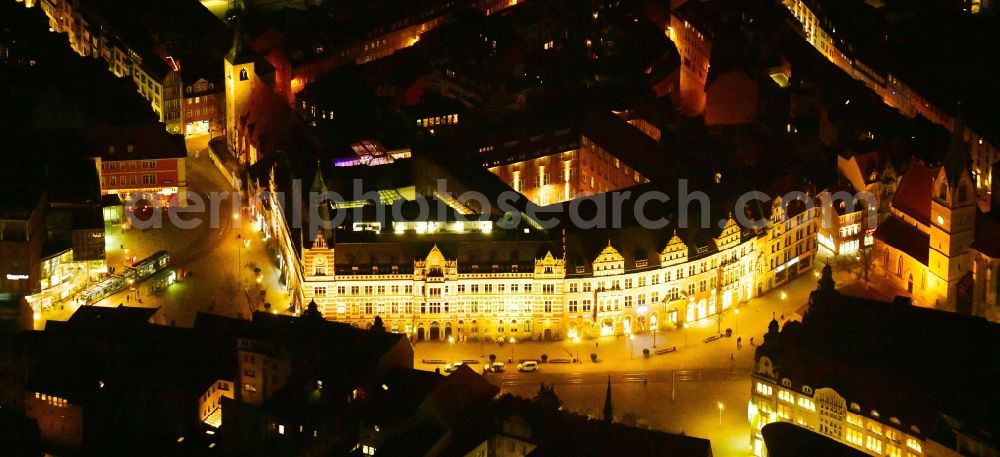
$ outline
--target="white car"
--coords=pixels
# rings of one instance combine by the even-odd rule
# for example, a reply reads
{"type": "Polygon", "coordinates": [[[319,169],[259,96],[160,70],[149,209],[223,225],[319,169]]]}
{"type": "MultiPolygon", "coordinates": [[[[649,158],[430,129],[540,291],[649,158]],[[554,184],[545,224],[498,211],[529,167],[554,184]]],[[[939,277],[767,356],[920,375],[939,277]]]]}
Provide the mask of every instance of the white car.
{"type": "Polygon", "coordinates": [[[463,362],[459,361],[458,362],[446,364],[445,368],[445,372],[449,372],[450,373],[458,370],[458,369],[462,364],[463,366],[463,362]]]}
{"type": "Polygon", "coordinates": [[[518,370],[524,372],[530,372],[538,370],[538,361],[525,361],[518,364],[518,370]]]}

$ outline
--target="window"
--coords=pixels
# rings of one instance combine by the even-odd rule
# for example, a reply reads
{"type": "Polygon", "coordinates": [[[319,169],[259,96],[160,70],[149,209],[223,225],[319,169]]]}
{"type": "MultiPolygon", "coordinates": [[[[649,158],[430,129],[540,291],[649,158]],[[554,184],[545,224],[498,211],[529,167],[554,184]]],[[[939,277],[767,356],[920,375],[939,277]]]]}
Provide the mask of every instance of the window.
{"type": "Polygon", "coordinates": [[[250,78],[248,78],[248,73],[246,69],[242,69],[241,68],[239,77],[240,81],[246,81],[250,78]]]}
{"type": "Polygon", "coordinates": [[[785,402],[794,404],[795,403],[793,394],[791,392],[784,390],[779,390],[778,399],[785,402]]]}
{"type": "Polygon", "coordinates": [[[568,303],[568,310],[571,314],[572,313],[578,312],[578,302],[575,300],[570,300],[568,303]]]}
{"type": "Polygon", "coordinates": [[[769,396],[773,395],[773,389],[770,385],[760,382],[756,382],[756,392],[762,395],[769,396]]]}
{"type": "Polygon", "coordinates": [[[866,447],[877,454],[881,454],[882,448],[882,441],[878,437],[872,436],[867,437],[866,447]]]}
{"type": "Polygon", "coordinates": [[[863,433],[857,430],[853,429],[847,429],[845,438],[847,442],[853,444],[857,446],[862,446],[863,442],[863,433]]]}
{"type": "Polygon", "coordinates": [[[314,296],[322,297],[326,296],[326,287],[322,287],[318,286],[319,287],[314,287],[314,296]]]}
{"type": "Polygon", "coordinates": [[[922,451],[922,444],[917,440],[913,438],[907,438],[907,447],[919,453],[920,452],[922,451]]]}
{"type": "Polygon", "coordinates": [[[253,393],[257,391],[257,390],[255,385],[251,383],[244,383],[243,388],[244,391],[253,393]]]}
{"type": "Polygon", "coordinates": [[[798,399],[798,405],[803,408],[811,411],[815,411],[815,405],[814,403],[811,399],[803,397],[798,399]]]}
{"type": "Polygon", "coordinates": [[[147,185],[151,185],[156,184],[156,176],[154,175],[143,175],[142,178],[142,184],[147,185]]]}

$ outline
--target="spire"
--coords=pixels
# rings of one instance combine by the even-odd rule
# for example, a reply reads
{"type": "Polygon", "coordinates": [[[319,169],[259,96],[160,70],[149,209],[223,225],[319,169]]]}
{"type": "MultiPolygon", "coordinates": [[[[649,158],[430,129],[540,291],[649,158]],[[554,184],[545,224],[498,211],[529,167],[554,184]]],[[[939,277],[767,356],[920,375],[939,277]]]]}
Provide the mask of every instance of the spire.
{"type": "Polygon", "coordinates": [[[610,374],[608,378],[605,400],[603,410],[603,418],[604,422],[609,424],[613,422],[613,410],[611,388],[610,374]]]}
{"type": "Polygon", "coordinates": [[[825,293],[829,293],[835,291],[835,283],[833,277],[832,267],[827,263],[822,269],[821,278],[817,281],[818,285],[817,290],[825,293]]]}
{"type": "Polygon", "coordinates": [[[240,6],[230,12],[235,16],[232,20],[233,24],[233,43],[225,58],[230,64],[235,65],[243,64],[253,62],[256,57],[255,53],[248,44],[248,40],[243,31],[242,22],[242,18],[243,10],[241,1],[240,6]]]}
{"type": "Polygon", "coordinates": [[[779,331],[779,324],[775,317],[775,313],[772,313],[772,322],[771,320],[768,326],[768,335],[776,335],[779,331]]]}
{"type": "Polygon", "coordinates": [[[323,319],[322,314],[318,311],[318,306],[314,300],[311,300],[307,306],[306,311],[302,314],[300,318],[308,320],[314,320],[318,321],[323,319]]]}
{"type": "Polygon", "coordinates": [[[956,188],[962,174],[969,172],[969,165],[970,159],[968,147],[964,139],[965,129],[961,103],[959,102],[950,140],[944,161],[945,170],[949,185],[952,189],[956,188]]]}
{"type": "Polygon", "coordinates": [[[316,164],[316,173],[314,174],[314,178],[311,185],[310,191],[317,193],[324,193],[328,191],[327,187],[326,187],[322,172],[321,161],[317,159],[316,164]]]}

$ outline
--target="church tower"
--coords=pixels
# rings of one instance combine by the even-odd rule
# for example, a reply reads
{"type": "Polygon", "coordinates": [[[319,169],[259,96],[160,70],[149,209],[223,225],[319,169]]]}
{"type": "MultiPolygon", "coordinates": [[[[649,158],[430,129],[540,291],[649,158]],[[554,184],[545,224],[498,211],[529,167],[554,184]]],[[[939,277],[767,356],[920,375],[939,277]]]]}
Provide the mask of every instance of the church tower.
{"type": "Polygon", "coordinates": [[[970,246],[974,238],[976,211],[976,196],[969,168],[970,161],[968,147],[963,137],[965,129],[959,116],[955,124],[952,136],[944,162],[934,179],[931,199],[930,244],[928,261],[927,292],[935,307],[950,311],[962,311],[960,283],[972,272],[970,246]]]}
{"type": "Polygon", "coordinates": [[[256,55],[247,42],[240,25],[241,20],[238,16],[235,21],[233,45],[225,57],[224,68],[226,108],[226,132],[227,142],[231,150],[236,150],[236,134],[238,126],[238,117],[243,114],[247,106],[256,81],[255,68],[256,55]]]}

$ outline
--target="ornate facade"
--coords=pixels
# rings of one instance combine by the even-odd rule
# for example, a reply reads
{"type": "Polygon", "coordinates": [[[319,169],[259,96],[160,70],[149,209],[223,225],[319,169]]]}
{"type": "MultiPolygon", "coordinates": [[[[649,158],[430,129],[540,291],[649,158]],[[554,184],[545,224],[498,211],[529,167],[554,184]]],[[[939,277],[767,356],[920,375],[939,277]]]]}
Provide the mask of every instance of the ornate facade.
{"type": "MultiPolygon", "coordinates": [[[[556,255],[553,248],[539,247],[537,257],[519,263],[513,250],[511,260],[474,261],[478,250],[484,257],[495,257],[496,245],[472,243],[464,248],[441,248],[437,243],[423,251],[414,250],[416,260],[406,264],[401,253],[388,263],[374,260],[379,244],[351,244],[329,245],[321,233],[303,253],[303,296],[316,302],[326,318],[368,328],[379,315],[388,331],[410,334],[415,340],[484,340],[585,338],[655,331],[718,316],[740,303],[786,282],[802,272],[811,271],[816,247],[816,210],[810,209],[785,220],[780,209],[772,211],[776,222],[761,230],[741,228],[731,216],[714,238],[700,232],[675,233],[650,257],[624,241],[610,242],[595,256],[580,263],[572,246],[568,248],[571,260],[556,255]]],[[[516,241],[491,241],[497,243],[523,243],[516,241]]]]}

